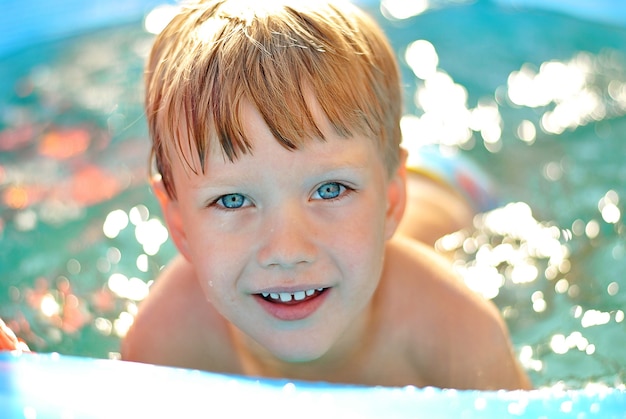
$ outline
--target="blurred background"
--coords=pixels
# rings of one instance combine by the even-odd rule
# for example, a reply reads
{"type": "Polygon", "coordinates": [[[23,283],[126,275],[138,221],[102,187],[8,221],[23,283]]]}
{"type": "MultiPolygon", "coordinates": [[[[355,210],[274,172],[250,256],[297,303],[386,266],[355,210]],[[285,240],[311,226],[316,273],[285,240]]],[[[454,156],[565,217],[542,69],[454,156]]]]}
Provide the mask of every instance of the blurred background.
{"type": "MultiPolygon", "coordinates": [[[[407,149],[435,143],[446,153],[460,153],[479,164],[497,183],[500,206],[476,217],[474,230],[447,236],[438,246],[457,255],[455,265],[470,287],[497,303],[510,327],[516,351],[537,387],[580,388],[591,386],[623,386],[626,379],[626,246],[624,220],[626,191],[626,4],[618,0],[383,0],[357,2],[374,15],[389,36],[402,65],[406,112],[402,126],[407,149]]],[[[176,10],[176,3],[155,0],[91,1],[0,0],[0,191],[0,316],[36,351],[105,358],[118,357],[119,344],[158,271],[175,254],[156,202],[147,184],[149,144],[142,106],[142,71],[153,38],[176,10]]]]}

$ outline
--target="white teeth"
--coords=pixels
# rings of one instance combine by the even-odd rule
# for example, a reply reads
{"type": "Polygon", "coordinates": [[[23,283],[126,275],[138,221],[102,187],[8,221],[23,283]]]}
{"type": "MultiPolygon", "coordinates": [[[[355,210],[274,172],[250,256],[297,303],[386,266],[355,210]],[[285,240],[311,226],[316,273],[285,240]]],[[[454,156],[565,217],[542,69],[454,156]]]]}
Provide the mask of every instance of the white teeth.
{"type": "Polygon", "coordinates": [[[293,296],[292,295],[291,293],[281,293],[279,294],[281,302],[287,302],[291,301],[293,296]]]}
{"type": "Polygon", "coordinates": [[[310,289],[303,291],[297,291],[293,293],[285,293],[287,292],[275,293],[261,292],[262,298],[268,298],[272,300],[279,300],[282,302],[289,302],[293,300],[297,301],[301,301],[308,297],[312,296],[317,292],[322,292],[325,288],[319,288],[317,289],[310,289]]]}

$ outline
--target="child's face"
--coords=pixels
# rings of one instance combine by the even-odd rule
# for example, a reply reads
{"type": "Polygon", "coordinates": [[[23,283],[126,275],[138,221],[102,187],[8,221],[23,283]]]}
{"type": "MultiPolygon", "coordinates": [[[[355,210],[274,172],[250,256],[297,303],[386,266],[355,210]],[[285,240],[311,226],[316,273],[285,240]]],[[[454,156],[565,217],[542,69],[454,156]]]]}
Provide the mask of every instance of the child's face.
{"type": "Polygon", "coordinates": [[[173,159],[173,175],[177,201],[162,202],[173,238],[183,255],[194,265],[201,286],[214,307],[238,328],[279,358],[286,361],[305,361],[319,358],[347,337],[365,315],[381,275],[385,242],[394,232],[404,207],[404,181],[402,168],[390,179],[375,141],[365,138],[339,138],[314,105],[313,112],[328,141],[313,139],[299,150],[289,151],[279,145],[255,108],[248,103],[242,114],[247,137],[253,142],[253,151],[230,163],[219,151],[211,150],[204,174],[186,173],[178,158],[173,159]]]}

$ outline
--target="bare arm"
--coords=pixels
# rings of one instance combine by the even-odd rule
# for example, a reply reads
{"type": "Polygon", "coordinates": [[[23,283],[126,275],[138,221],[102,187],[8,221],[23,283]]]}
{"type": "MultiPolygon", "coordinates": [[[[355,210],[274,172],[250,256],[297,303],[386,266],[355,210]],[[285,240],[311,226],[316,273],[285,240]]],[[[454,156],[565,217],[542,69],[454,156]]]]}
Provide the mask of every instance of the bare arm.
{"type": "Polygon", "coordinates": [[[126,360],[163,365],[218,371],[224,368],[233,368],[224,359],[224,353],[228,353],[228,333],[220,315],[213,310],[197,282],[192,266],[179,255],[162,272],[151,289],[149,296],[143,302],[133,325],[122,343],[122,358],[126,360]]]}
{"type": "Polygon", "coordinates": [[[393,301],[402,301],[406,308],[400,317],[410,325],[411,345],[416,367],[432,385],[445,388],[490,390],[501,389],[531,389],[530,381],[516,359],[510,340],[507,328],[496,306],[470,290],[452,269],[449,260],[437,254],[429,247],[414,241],[400,238],[395,239],[388,257],[390,268],[388,275],[401,282],[397,287],[401,292],[393,296],[393,301]]]}
{"type": "Polygon", "coordinates": [[[514,354],[506,327],[500,317],[496,315],[491,315],[483,319],[475,318],[474,324],[467,325],[466,333],[461,334],[463,341],[459,339],[453,339],[450,364],[452,368],[449,371],[451,380],[456,383],[455,387],[461,389],[504,390],[527,390],[532,388],[530,381],[518,362],[514,354]]]}

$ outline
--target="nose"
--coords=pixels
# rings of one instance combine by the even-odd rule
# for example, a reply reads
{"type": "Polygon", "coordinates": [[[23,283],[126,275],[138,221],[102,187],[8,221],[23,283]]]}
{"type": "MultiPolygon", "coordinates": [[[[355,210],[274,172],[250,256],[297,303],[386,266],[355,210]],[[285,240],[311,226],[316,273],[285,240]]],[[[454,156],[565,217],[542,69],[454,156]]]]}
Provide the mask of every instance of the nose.
{"type": "Polygon", "coordinates": [[[294,204],[281,209],[273,211],[266,218],[262,232],[262,237],[259,237],[260,246],[258,250],[258,260],[260,265],[264,267],[279,267],[285,269],[292,269],[298,266],[312,263],[315,259],[314,228],[313,223],[305,209],[294,204]]]}

